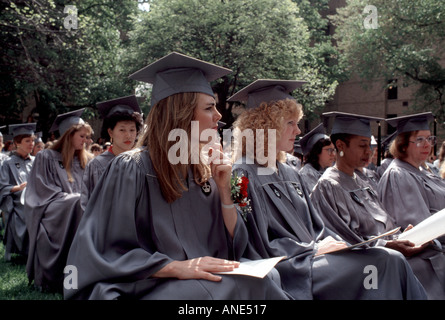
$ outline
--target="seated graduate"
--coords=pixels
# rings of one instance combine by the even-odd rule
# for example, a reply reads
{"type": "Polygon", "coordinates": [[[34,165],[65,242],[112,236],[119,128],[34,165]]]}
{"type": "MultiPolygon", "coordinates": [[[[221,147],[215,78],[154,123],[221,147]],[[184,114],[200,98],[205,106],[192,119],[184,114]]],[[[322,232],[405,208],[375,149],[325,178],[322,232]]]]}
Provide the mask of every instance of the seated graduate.
{"type": "Polygon", "coordinates": [[[213,91],[210,82],[228,74],[231,70],[174,52],[130,75],[132,79],[153,83],[151,102],[152,106],[146,121],[147,128],[140,142],[141,147],[115,157],[94,189],[69,253],[67,264],[75,266],[78,271],[78,289],[65,288],[64,295],[66,299],[289,299],[279,285],[268,276],[262,279],[247,276],[214,274],[236,269],[247,245],[247,231],[231,199],[230,190],[231,165],[219,160],[223,155],[221,146],[207,150],[211,155],[210,165],[204,162],[205,154],[201,158],[200,153],[210,134],[215,136],[221,115],[217,110],[213,91]]]}
{"type": "MultiPolygon", "coordinates": [[[[394,220],[396,224],[404,228],[411,224],[415,225],[437,212],[445,208],[445,181],[422,167],[436,141],[436,137],[431,135],[430,124],[434,118],[431,112],[426,112],[385,120],[391,125],[397,128],[395,138],[390,147],[390,151],[394,159],[381,177],[378,187],[378,195],[386,211],[394,220]]],[[[445,265],[443,254],[436,254],[444,252],[445,244],[445,237],[440,237],[430,245],[436,250],[425,250],[421,255],[425,260],[429,260],[429,268],[438,278],[421,279],[423,284],[429,279],[427,287],[436,288],[434,297],[445,299],[445,276],[443,272],[445,265]]]]}
{"type": "Polygon", "coordinates": [[[97,104],[98,110],[103,119],[103,123],[101,135],[108,135],[112,143],[110,148],[94,158],[88,164],[84,172],[81,199],[81,205],[84,210],[92,191],[105,170],[110,161],[116,156],[123,152],[129,151],[134,148],[138,136],[143,125],[142,112],[139,106],[136,96],[132,95],[98,103],[97,104]]]}
{"type": "Polygon", "coordinates": [[[286,260],[279,262],[276,267],[280,275],[283,288],[295,299],[422,299],[426,298],[424,290],[400,252],[384,248],[375,248],[355,250],[347,250],[330,254],[332,250],[345,249],[346,244],[325,228],[319,215],[312,205],[306,185],[297,172],[284,163],[283,151],[288,150],[299,133],[298,123],[302,116],[302,107],[288,93],[295,89],[297,81],[275,80],[274,82],[257,80],[231,97],[229,101],[247,101],[259,91],[262,95],[262,102],[241,114],[234,124],[235,150],[234,157],[238,159],[233,166],[234,175],[247,177],[249,181],[248,186],[248,202],[245,219],[249,232],[249,258],[267,258],[279,256],[287,256],[286,260]],[[372,264],[378,271],[378,289],[372,290],[366,289],[364,285],[364,268],[372,264]],[[253,139],[248,136],[253,135],[254,143],[247,143],[253,139]]]}
{"type": "Polygon", "coordinates": [[[398,225],[405,227],[411,224],[415,225],[436,212],[445,208],[445,181],[422,167],[436,141],[436,137],[431,135],[430,122],[434,119],[431,112],[393,118],[386,120],[389,124],[397,128],[397,134],[390,147],[390,151],[394,159],[381,177],[378,188],[379,197],[388,213],[392,216],[398,225]]]}
{"type": "Polygon", "coordinates": [[[28,253],[29,242],[24,213],[24,204],[21,200],[34,161],[34,157],[30,155],[34,146],[34,135],[36,127],[36,123],[19,124],[9,125],[9,132],[12,136],[16,148],[9,157],[5,159],[0,167],[0,208],[5,216],[6,221],[3,241],[5,245],[5,260],[10,262],[11,254],[19,254],[26,257],[28,253]]]}
{"type": "Polygon", "coordinates": [[[30,244],[26,269],[30,283],[34,281],[35,286],[47,291],[62,292],[64,275],[63,271],[66,264],[67,254],[81,217],[80,197],[82,178],[86,166],[91,157],[85,148],[86,139],[92,132],[92,127],[81,118],[84,108],[58,115],[49,131],[59,131],[61,136],[52,146],[37,153],[33,166],[30,173],[26,190],[25,205],[25,215],[30,244]]]}
{"type": "MultiPolygon", "coordinates": [[[[370,121],[383,121],[381,118],[335,112],[323,113],[324,119],[335,118],[332,127],[331,138],[338,151],[337,163],[325,172],[312,192],[311,197],[312,202],[322,217],[326,227],[335,232],[352,245],[392,230],[397,227],[392,218],[384,209],[379,200],[375,187],[367,178],[363,179],[359,173],[358,169],[364,167],[371,154],[370,142],[371,138],[371,130],[370,121]]],[[[425,261],[423,257],[427,255],[442,259],[439,252],[422,247],[416,247],[406,240],[396,240],[392,236],[371,243],[370,246],[384,246],[401,252],[407,259],[415,274],[426,290],[429,298],[438,298],[437,289],[430,289],[429,282],[434,281],[437,276],[429,261],[425,261]],[[422,257],[418,255],[422,252],[422,257]]]]}
{"type": "Polygon", "coordinates": [[[310,192],[311,192],[321,176],[326,169],[334,164],[336,157],[336,151],[328,135],[325,134],[323,123],[321,123],[300,139],[300,142],[305,159],[303,167],[299,171],[300,175],[305,182],[310,192]]]}

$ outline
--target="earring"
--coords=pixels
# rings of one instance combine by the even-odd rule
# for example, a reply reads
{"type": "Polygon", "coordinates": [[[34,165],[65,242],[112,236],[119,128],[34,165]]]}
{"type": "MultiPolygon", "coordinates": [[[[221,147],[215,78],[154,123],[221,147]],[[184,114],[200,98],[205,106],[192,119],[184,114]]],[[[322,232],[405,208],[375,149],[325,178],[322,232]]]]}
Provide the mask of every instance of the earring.
{"type": "Polygon", "coordinates": [[[344,156],[344,152],[342,151],[340,151],[339,154],[340,157],[343,157],[344,156]]]}

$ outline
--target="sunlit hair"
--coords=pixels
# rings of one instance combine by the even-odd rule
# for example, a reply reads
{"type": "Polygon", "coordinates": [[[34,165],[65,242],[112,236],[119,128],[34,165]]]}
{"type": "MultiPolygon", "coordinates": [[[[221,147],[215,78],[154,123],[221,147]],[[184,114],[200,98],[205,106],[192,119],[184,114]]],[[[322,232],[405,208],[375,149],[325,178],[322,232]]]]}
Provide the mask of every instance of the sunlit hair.
{"type": "Polygon", "coordinates": [[[398,135],[396,137],[392,142],[390,145],[389,150],[393,157],[401,160],[405,160],[408,156],[406,151],[409,145],[410,138],[413,136],[417,135],[418,131],[412,131],[410,132],[405,132],[398,135]]]}
{"type": "Polygon", "coordinates": [[[195,182],[199,185],[203,185],[211,176],[210,167],[202,163],[194,164],[191,163],[191,124],[194,119],[194,112],[198,104],[199,93],[177,93],[161,100],[152,107],[146,121],[146,128],[143,136],[138,143],[138,146],[149,150],[151,160],[159,182],[162,194],[167,202],[173,202],[182,196],[182,192],[187,191],[186,180],[189,168],[192,170],[195,182]],[[188,159],[187,163],[172,164],[169,160],[168,156],[170,148],[179,141],[168,141],[169,133],[175,129],[182,129],[187,133],[188,141],[188,159]]]}
{"type": "MultiPolygon", "coordinates": [[[[261,164],[262,161],[258,161],[257,155],[261,155],[267,158],[269,157],[268,150],[269,143],[276,144],[276,141],[270,141],[268,135],[268,129],[276,129],[276,140],[280,139],[282,130],[283,130],[286,122],[290,119],[297,119],[298,122],[303,116],[302,106],[292,99],[285,99],[269,103],[262,103],[259,107],[247,110],[241,114],[233,124],[234,129],[234,137],[235,143],[234,148],[233,161],[237,160],[242,156],[251,156],[256,163],[261,164]],[[250,147],[248,139],[243,139],[243,131],[250,129],[254,137],[255,144],[250,147]],[[264,143],[257,135],[258,128],[264,133],[264,143]],[[252,156],[248,154],[250,148],[253,152],[252,156]]],[[[275,158],[281,162],[286,162],[286,155],[284,151],[279,151],[275,158]]],[[[276,152],[275,147],[273,152],[276,152]]]]}
{"type": "Polygon", "coordinates": [[[74,157],[77,156],[80,162],[81,167],[84,169],[89,161],[93,156],[84,148],[80,150],[75,150],[73,144],[73,137],[75,133],[82,129],[87,129],[86,135],[91,135],[93,131],[91,126],[87,123],[71,126],[53,145],[48,148],[55,150],[61,153],[62,157],[62,163],[67,173],[69,182],[73,182],[74,180],[71,173],[72,162],[74,157]]]}
{"type": "Polygon", "coordinates": [[[445,141],[443,141],[439,151],[438,159],[440,164],[442,164],[444,162],[445,158],[445,141]]]}
{"type": "Polygon", "coordinates": [[[445,179],[445,160],[440,166],[440,175],[442,179],[445,179]]]}

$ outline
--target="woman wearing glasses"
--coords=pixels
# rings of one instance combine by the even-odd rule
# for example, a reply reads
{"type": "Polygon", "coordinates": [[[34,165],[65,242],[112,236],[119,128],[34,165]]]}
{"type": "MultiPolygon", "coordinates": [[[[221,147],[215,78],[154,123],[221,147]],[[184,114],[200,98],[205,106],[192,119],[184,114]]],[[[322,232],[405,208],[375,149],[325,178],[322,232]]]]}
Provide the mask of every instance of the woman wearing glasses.
{"type": "Polygon", "coordinates": [[[445,182],[422,166],[436,142],[436,137],[431,135],[429,124],[433,117],[431,112],[389,119],[386,121],[391,125],[397,128],[397,136],[389,148],[395,159],[382,176],[378,187],[379,195],[385,209],[394,219],[398,225],[405,227],[410,224],[415,225],[439,210],[445,208],[445,182]]]}
{"type": "Polygon", "coordinates": [[[334,164],[336,157],[336,151],[329,137],[324,132],[325,130],[323,124],[319,124],[318,126],[301,138],[300,143],[305,157],[304,161],[304,165],[299,172],[303,180],[307,184],[308,190],[312,190],[326,169],[334,164]]]}
{"type": "MultiPolygon", "coordinates": [[[[371,154],[371,132],[370,121],[383,121],[378,118],[332,112],[324,114],[324,116],[335,116],[330,137],[337,150],[338,157],[335,165],[327,169],[312,192],[311,197],[312,202],[321,215],[326,227],[336,233],[351,245],[364,241],[400,226],[404,229],[408,226],[394,220],[392,214],[382,206],[377,193],[368,179],[363,179],[358,170],[367,163],[371,154]]],[[[442,252],[439,252],[427,245],[419,247],[405,240],[399,240],[390,236],[370,243],[371,246],[381,246],[397,250],[404,255],[417,277],[425,288],[429,299],[445,299],[444,278],[437,270],[445,270],[445,258],[442,252]],[[433,257],[437,260],[433,263],[428,260],[433,257]]],[[[402,189],[407,182],[401,183],[400,180],[398,185],[392,185],[392,192],[405,193],[402,189]]],[[[403,206],[404,200],[397,199],[394,203],[398,206],[403,206]]],[[[412,212],[412,209],[405,208],[405,213],[412,212]]]]}
{"type": "MultiPolygon", "coordinates": [[[[397,136],[390,146],[390,152],[394,155],[394,159],[381,178],[378,188],[379,197],[388,214],[392,216],[396,224],[404,228],[410,224],[415,225],[427,218],[438,211],[445,208],[445,182],[438,176],[428,170],[423,166],[436,142],[436,137],[431,135],[429,124],[435,117],[429,112],[406,116],[386,120],[391,125],[397,128],[397,136]]],[[[429,244],[429,250],[424,250],[413,262],[419,265],[412,265],[413,269],[419,269],[425,266],[437,277],[420,278],[427,272],[422,272],[418,277],[426,289],[432,293],[433,298],[445,299],[445,276],[443,272],[445,265],[444,251],[445,245],[445,237],[441,237],[429,244]],[[421,260],[425,261],[423,265],[421,260]]]]}

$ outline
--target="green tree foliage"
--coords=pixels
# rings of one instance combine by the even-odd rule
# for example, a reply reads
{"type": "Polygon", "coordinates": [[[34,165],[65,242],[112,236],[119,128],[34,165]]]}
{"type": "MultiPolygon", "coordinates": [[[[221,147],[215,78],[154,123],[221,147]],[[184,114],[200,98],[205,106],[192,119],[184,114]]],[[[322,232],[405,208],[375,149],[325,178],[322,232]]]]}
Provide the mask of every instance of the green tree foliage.
{"type": "Polygon", "coordinates": [[[215,83],[214,88],[218,96],[218,107],[223,115],[223,121],[232,122],[232,104],[226,105],[227,98],[247,84],[260,78],[295,79],[309,81],[297,94],[298,100],[304,105],[307,111],[319,110],[333,95],[336,82],[330,79],[320,65],[322,60],[311,47],[311,33],[295,2],[288,0],[275,1],[269,0],[152,0],[149,12],[142,13],[134,31],[129,34],[132,45],[125,62],[128,67],[129,74],[171,52],[176,51],[232,69],[232,73],[215,83]]]}
{"type": "MultiPolygon", "coordinates": [[[[172,51],[177,51],[233,69],[233,73],[215,83],[220,109],[226,122],[233,122],[231,104],[226,105],[226,99],[242,87],[259,78],[299,79],[308,81],[304,87],[296,92],[296,98],[304,105],[306,116],[311,117],[323,108],[326,102],[333,96],[339,74],[335,58],[336,53],[326,33],[327,22],[319,13],[327,7],[328,0],[146,0],[128,0],[122,1],[100,0],[1,0],[0,5],[0,84],[1,106],[0,125],[21,121],[21,114],[25,106],[37,105],[33,112],[39,113],[38,129],[46,132],[57,114],[85,106],[92,116],[96,102],[140,91],[141,84],[128,80],[128,75],[172,51]],[[142,2],[150,3],[150,11],[139,11],[137,5],[142,2]],[[63,12],[68,6],[74,6],[76,11],[63,12]],[[75,16],[77,25],[68,18],[71,14],[75,16]]],[[[145,114],[148,110],[148,101],[141,104],[145,114]]],[[[144,91],[149,96],[149,89],[144,91]]]]}
{"type": "Polygon", "coordinates": [[[349,66],[348,71],[366,79],[381,78],[388,81],[397,78],[399,83],[416,86],[414,110],[432,111],[439,119],[444,120],[445,112],[445,11],[445,2],[434,0],[395,0],[391,1],[377,0],[372,1],[378,15],[374,22],[375,29],[371,27],[365,28],[364,21],[370,16],[371,12],[364,12],[365,6],[371,3],[365,0],[348,0],[346,7],[338,10],[338,15],[332,17],[337,29],[335,37],[338,41],[338,46],[343,54],[344,62],[349,66]]]}
{"type": "Polygon", "coordinates": [[[0,104],[3,124],[22,120],[18,117],[28,103],[35,103],[36,107],[34,111],[40,114],[38,124],[45,133],[57,114],[82,107],[94,107],[95,102],[133,92],[131,85],[120,66],[119,62],[124,51],[126,40],[126,34],[132,26],[132,22],[137,12],[137,2],[132,0],[120,1],[102,0],[63,1],[59,0],[39,1],[35,0],[27,1],[14,0],[0,2],[0,39],[1,43],[0,78],[0,93],[2,97],[0,104]],[[74,6],[74,11],[63,11],[68,6],[74,6]]]}

